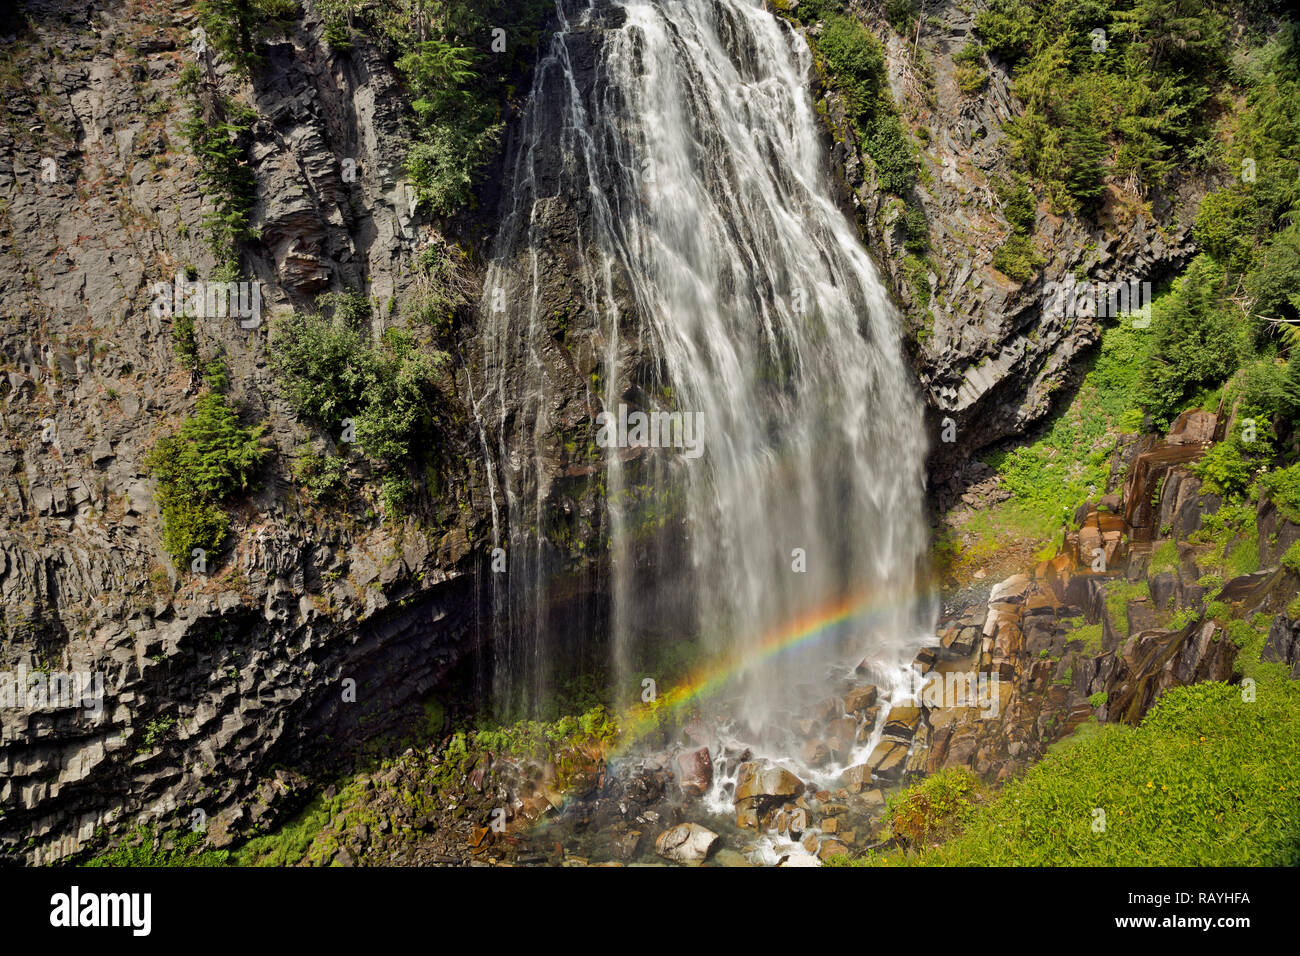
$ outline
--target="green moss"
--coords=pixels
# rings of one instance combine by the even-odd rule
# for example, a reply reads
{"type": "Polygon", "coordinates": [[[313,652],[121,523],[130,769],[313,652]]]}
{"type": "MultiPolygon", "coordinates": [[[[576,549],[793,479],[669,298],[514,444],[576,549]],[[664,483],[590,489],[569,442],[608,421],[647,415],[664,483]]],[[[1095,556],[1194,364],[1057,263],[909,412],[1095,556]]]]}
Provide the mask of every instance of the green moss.
{"type": "Polygon", "coordinates": [[[1295,574],[1300,574],[1300,540],[1296,540],[1288,549],[1281,559],[1281,566],[1287,570],[1295,574]]]}
{"type": "Polygon", "coordinates": [[[90,867],[195,867],[225,866],[231,862],[229,851],[204,848],[205,836],[204,832],[172,830],[158,835],[147,826],[140,826],[123,840],[119,846],[89,859],[82,865],[90,867]]]}
{"type": "Polygon", "coordinates": [[[1153,549],[1149,566],[1149,577],[1162,573],[1177,570],[1179,556],[1176,542],[1172,539],[1164,539],[1153,549]]]}
{"type": "Polygon", "coordinates": [[[1101,623],[1081,626],[1070,633],[1069,640],[1078,640],[1083,642],[1083,652],[1089,655],[1094,655],[1100,652],[1103,646],[1104,629],[1101,623]]]}

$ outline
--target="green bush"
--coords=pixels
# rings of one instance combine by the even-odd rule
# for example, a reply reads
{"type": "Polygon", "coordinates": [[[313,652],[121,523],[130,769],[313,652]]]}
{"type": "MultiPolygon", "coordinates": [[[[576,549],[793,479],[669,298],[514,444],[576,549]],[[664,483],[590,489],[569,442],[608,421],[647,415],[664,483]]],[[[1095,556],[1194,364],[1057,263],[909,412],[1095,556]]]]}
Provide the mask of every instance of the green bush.
{"type": "Polygon", "coordinates": [[[216,50],[245,71],[261,62],[260,44],[268,37],[292,24],[298,12],[296,0],[200,0],[197,9],[200,22],[216,50]]]}
{"type": "Polygon", "coordinates": [[[293,470],[294,478],[304,489],[311,500],[318,503],[335,502],[341,500],[346,489],[347,465],[343,458],[329,454],[319,455],[309,448],[301,452],[295,460],[293,470]]]}
{"type": "MultiPolygon", "coordinates": [[[[408,501],[412,490],[406,469],[432,460],[441,406],[438,385],[450,357],[447,353],[421,345],[411,331],[389,327],[377,346],[360,329],[369,310],[362,297],[322,297],[321,302],[332,314],[296,314],[278,321],[272,343],[272,363],[285,395],[302,418],[332,429],[351,417],[358,446],[369,456],[383,463],[381,494],[391,514],[408,501]]],[[[301,461],[299,479],[313,496],[342,491],[342,462],[312,461],[310,457],[301,461]]]]}
{"type": "Polygon", "coordinates": [[[909,137],[898,117],[892,113],[879,115],[870,125],[863,143],[864,150],[872,159],[882,188],[897,195],[906,195],[915,184],[917,173],[915,152],[909,137]]]}
{"type": "Polygon", "coordinates": [[[872,158],[881,186],[887,191],[902,196],[909,192],[916,180],[916,160],[914,146],[895,111],[889,92],[883,47],[873,34],[854,17],[834,13],[825,18],[823,31],[814,40],[825,70],[845,100],[850,117],[862,138],[862,150],[872,158]]]}
{"type": "Polygon", "coordinates": [[[1013,281],[1023,283],[1032,278],[1043,265],[1044,260],[1038,252],[1031,237],[1012,233],[994,252],[992,258],[992,265],[1013,281]]]}
{"type": "Polygon", "coordinates": [[[987,8],[978,12],[975,19],[976,27],[991,53],[1010,63],[1015,63],[1027,54],[1036,34],[1036,12],[1027,0],[994,0],[987,8]]]}
{"type": "Polygon", "coordinates": [[[362,398],[363,405],[356,417],[357,440],[368,455],[395,463],[412,458],[412,446],[417,438],[431,435],[435,424],[433,408],[438,378],[449,359],[446,353],[425,351],[417,346],[412,335],[404,330],[392,328],[385,332],[382,346],[371,353],[370,368],[362,398]]]}
{"type": "Polygon", "coordinates": [[[985,792],[985,786],[968,767],[951,767],[934,774],[915,786],[896,794],[890,801],[885,817],[893,837],[909,847],[921,848],[959,833],[972,816],[975,806],[985,792]]]}
{"type": "Polygon", "coordinates": [[[1034,194],[1022,177],[1013,177],[1006,180],[996,180],[994,186],[1004,215],[1016,235],[1029,235],[1035,227],[1037,215],[1037,204],[1034,194]]]}
{"type": "Polygon", "coordinates": [[[362,397],[372,376],[373,359],[364,323],[347,307],[330,309],[330,300],[321,297],[327,313],[295,313],[277,322],[271,344],[271,359],[284,393],[299,415],[305,419],[331,428],[355,413],[362,405],[362,397]]]}
{"type": "Polygon", "coordinates": [[[916,22],[919,8],[919,0],[884,0],[884,14],[887,21],[894,30],[903,34],[909,33],[913,28],[916,22]]]}
{"type": "Polygon", "coordinates": [[[145,460],[155,482],[163,521],[162,539],[164,547],[178,565],[188,562],[195,547],[211,553],[220,549],[229,528],[229,518],[220,504],[236,493],[244,491],[269,450],[263,446],[264,424],[249,428],[240,426],[238,412],[219,392],[207,392],[198,399],[194,414],[185,420],[176,432],[157,441],[145,460]]]}
{"type": "Polygon", "coordinates": [[[1240,497],[1250,485],[1255,469],[1250,461],[1243,455],[1241,443],[1234,441],[1225,441],[1214,445],[1192,467],[1193,472],[1205,483],[1205,490],[1229,497],[1240,497]]]}
{"type": "Polygon", "coordinates": [[[845,97],[851,116],[860,129],[864,129],[879,111],[882,92],[888,89],[884,52],[880,43],[862,24],[852,17],[837,14],[826,18],[822,32],[816,38],[816,48],[839,90],[845,97]]]}
{"type": "Polygon", "coordinates": [[[214,256],[229,270],[237,269],[240,243],[257,237],[249,222],[256,199],[256,178],[246,159],[256,112],[210,90],[202,94],[196,66],[190,63],[181,77],[180,90],[190,98],[193,115],[181,126],[198,164],[198,176],[205,198],[214,206],[204,216],[203,222],[207,243],[214,256]],[[208,115],[208,104],[216,118],[208,115]]]}
{"type": "Polygon", "coordinates": [[[990,53],[1015,65],[1014,90],[1026,109],[1007,129],[1014,159],[1042,184],[1044,197],[1059,211],[1096,206],[1109,178],[1118,181],[1134,175],[1141,184],[1158,185],[1210,135],[1205,105],[1212,91],[1203,78],[1221,74],[1228,22],[1201,0],[1185,0],[1175,15],[1164,0],[1137,0],[1132,4],[1109,0],[996,0],[975,16],[976,27],[990,53]],[[1093,51],[1091,33],[1095,28],[1106,31],[1106,49],[1093,51]]]}
{"type": "Polygon", "coordinates": [[[925,253],[929,247],[929,231],[923,207],[918,204],[913,204],[908,206],[903,218],[903,223],[905,236],[904,245],[906,251],[921,254],[925,253]]]}
{"type": "Polygon", "coordinates": [[[1198,389],[1222,382],[1235,370],[1248,345],[1240,324],[1221,299],[1224,276],[1222,271],[1209,257],[1202,255],[1196,258],[1183,276],[1173,284],[1172,292],[1154,305],[1152,320],[1152,340],[1141,397],[1143,403],[1160,426],[1166,426],[1185,408],[1198,389]]]}
{"type": "Polygon", "coordinates": [[[1300,524],[1300,465],[1292,465],[1285,468],[1275,470],[1266,474],[1261,482],[1269,497],[1277,507],[1282,516],[1293,523],[1300,524]]]}
{"type": "Polygon", "coordinates": [[[983,65],[984,53],[982,45],[976,42],[964,44],[951,58],[956,65],[955,78],[960,90],[967,94],[975,93],[985,85],[988,75],[983,65]]]}

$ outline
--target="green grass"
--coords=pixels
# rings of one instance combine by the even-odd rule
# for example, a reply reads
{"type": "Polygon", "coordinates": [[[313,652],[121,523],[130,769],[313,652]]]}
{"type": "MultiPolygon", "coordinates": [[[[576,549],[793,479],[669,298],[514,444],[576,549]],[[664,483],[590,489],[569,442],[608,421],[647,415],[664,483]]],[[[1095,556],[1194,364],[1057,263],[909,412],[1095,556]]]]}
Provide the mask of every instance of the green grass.
{"type": "Polygon", "coordinates": [[[1131,602],[1138,599],[1150,600],[1150,591],[1148,582],[1144,580],[1134,583],[1118,580],[1108,583],[1106,590],[1106,606],[1108,615],[1115,630],[1125,638],[1129,637],[1129,627],[1127,609],[1131,602]]]}
{"type": "Polygon", "coordinates": [[[1178,567],[1178,551],[1176,542],[1172,538],[1161,541],[1152,551],[1148,572],[1151,576],[1170,571],[1176,571],[1178,567]]]}
{"type": "Polygon", "coordinates": [[[1300,574],[1300,539],[1291,545],[1281,559],[1281,563],[1282,567],[1294,574],[1300,574]]]}
{"type": "Polygon", "coordinates": [[[1090,655],[1094,655],[1102,651],[1104,630],[1102,623],[1080,626],[1070,634],[1069,640],[1079,640],[1083,642],[1083,653],[1090,655]]]}

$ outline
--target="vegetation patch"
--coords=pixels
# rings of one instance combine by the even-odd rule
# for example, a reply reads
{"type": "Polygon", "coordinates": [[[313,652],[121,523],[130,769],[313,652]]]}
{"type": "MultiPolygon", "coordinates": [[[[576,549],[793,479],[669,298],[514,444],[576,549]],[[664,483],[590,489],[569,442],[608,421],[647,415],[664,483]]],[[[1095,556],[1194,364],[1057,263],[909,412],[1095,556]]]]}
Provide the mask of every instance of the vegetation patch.
{"type": "Polygon", "coordinates": [[[185,566],[197,548],[209,556],[219,551],[229,531],[229,517],[223,504],[236,494],[247,490],[268,449],[264,446],[265,425],[246,427],[240,424],[238,410],[221,392],[210,388],[196,401],[195,412],[173,433],[157,441],[145,460],[154,482],[162,517],[162,544],[178,566],[185,566]]]}

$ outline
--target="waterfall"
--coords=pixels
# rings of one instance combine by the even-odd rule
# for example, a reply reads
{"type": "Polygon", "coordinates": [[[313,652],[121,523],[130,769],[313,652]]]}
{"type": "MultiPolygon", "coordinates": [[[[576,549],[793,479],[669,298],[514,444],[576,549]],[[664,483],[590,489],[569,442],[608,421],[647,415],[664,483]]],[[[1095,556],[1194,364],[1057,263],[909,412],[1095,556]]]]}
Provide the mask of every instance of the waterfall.
{"type": "Polygon", "coordinates": [[[813,54],[797,31],[753,0],[597,0],[557,3],[557,29],[541,53],[515,142],[507,195],[481,307],[486,322],[480,419],[495,442],[496,477],[506,517],[494,543],[510,553],[510,582],[499,589],[500,610],[513,622],[498,651],[498,693],[522,697],[543,692],[558,651],[541,600],[554,573],[556,545],[545,532],[561,472],[542,462],[572,426],[575,409],[558,395],[565,364],[554,333],[561,273],[573,283],[567,354],[587,355],[594,372],[582,376],[588,433],[596,428],[590,413],[680,412],[700,447],[599,448],[606,514],[609,653],[617,690],[626,697],[641,681],[646,637],[694,642],[733,666],[735,715],[753,727],[824,684],[827,671],[868,657],[882,666],[903,665],[932,631],[917,567],[925,542],[921,511],[926,447],[921,410],[900,345],[900,318],[853,227],[835,198],[822,132],[809,90],[813,54]],[[646,534],[646,510],[659,507],[682,519],[682,533],[664,542],[646,534]],[[816,638],[798,641],[804,621],[816,638]]]}

